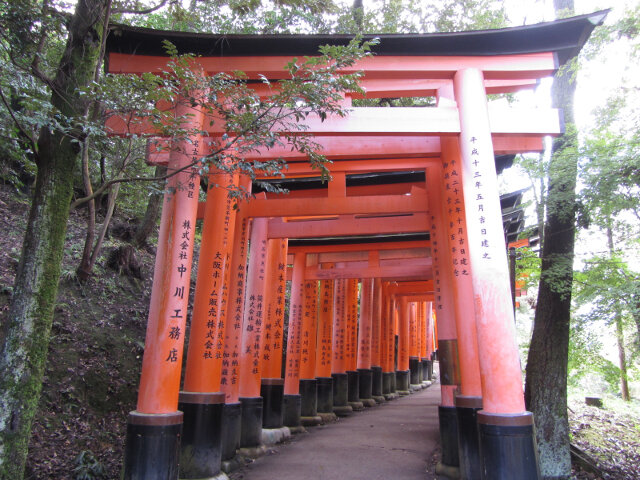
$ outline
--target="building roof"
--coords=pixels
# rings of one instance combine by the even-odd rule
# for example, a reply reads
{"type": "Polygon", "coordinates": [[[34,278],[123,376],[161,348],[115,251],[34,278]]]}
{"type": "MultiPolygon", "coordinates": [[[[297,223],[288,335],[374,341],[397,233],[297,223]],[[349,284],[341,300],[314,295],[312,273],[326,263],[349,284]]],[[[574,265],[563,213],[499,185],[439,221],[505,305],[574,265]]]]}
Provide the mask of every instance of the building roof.
{"type": "MultiPolygon", "coordinates": [[[[609,10],[592,13],[538,24],[499,29],[445,33],[413,34],[366,34],[364,39],[380,38],[380,43],[372,49],[376,55],[389,56],[475,56],[521,54],[555,51],[559,66],[578,53],[595,27],[603,22],[609,10]]],[[[189,53],[205,56],[293,56],[317,54],[319,46],[327,44],[346,44],[355,36],[342,34],[322,35],[298,34],[254,35],[228,35],[167,31],[113,24],[107,40],[107,52],[146,55],[166,55],[162,41],[167,40],[174,44],[180,53],[189,53]]]]}

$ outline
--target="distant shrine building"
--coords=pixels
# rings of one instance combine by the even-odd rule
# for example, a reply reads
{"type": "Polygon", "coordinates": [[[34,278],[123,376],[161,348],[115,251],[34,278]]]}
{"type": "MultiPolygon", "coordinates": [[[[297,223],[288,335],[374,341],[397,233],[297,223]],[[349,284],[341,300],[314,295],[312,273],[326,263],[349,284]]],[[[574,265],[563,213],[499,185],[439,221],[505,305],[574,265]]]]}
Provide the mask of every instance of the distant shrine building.
{"type": "MultiPolygon", "coordinates": [[[[290,189],[288,196],[254,190],[255,198],[234,208],[224,187],[231,184],[252,188],[246,177],[212,171],[205,201],[201,203],[199,172],[183,167],[208,154],[209,139],[223,134],[200,110],[181,107],[201,134],[168,151],[149,151],[149,161],[179,172],[168,179],[161,222],[137,407],[128,417],[124,479],[222,478],[236,455],[258,455],[262,449],[262,429],[297,429],[404,395],[430,384],[437,363],[442,400],[437,412],[424,410],[423,415],[439,415],[442,454],[440,473],[487,479],[540,479],[532,414],[525,409],[506,250],[505,234],[496,173],[518,153],[543,151],[543,137],[562,134],[562,113],[552,109],[496,108],[487,103],[487,95],[531,89],[579,52],[594,27],[604,20],[603,12],[529,26],[457,33],[380,35],[372,56],[357,62],[367,98],[436,97],[434,107],[385,108],[351,107],[347,117],[305,122],[328,159],[332,180],[324,184],[302,154],[282,148],[264,149],[246,160],[285,157],[289,164],[285,180],[262,177],[290,189]],[[193,306],[188,306],[196,226],[203,221],[193,306]]],[[[320,45],[349,43],[350,35],[208,35],[112,26],[107,45],[108,72],[136,74],[162,71],[168,61],[162,41],[170,40],[180,53],[193,53],[204,73],[243,71],[249,80],[285,78],[284,66],[294,57],[317,55],[320,45]]],[[[158,132],[113,118],[109,124],[115,136],[135,132],[157,138],[158,132]]]]}

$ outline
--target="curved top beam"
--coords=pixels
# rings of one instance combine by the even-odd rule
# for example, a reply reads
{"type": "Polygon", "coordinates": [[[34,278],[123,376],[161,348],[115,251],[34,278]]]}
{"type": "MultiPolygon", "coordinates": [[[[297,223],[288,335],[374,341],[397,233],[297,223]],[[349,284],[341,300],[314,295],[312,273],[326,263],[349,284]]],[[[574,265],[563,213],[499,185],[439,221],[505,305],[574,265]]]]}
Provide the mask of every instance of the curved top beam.
{"type": "MultiPolygon", "coordinates": [[[[560,66],[580,50],[595,27],[603,22],[609,10],[602,10],[594,13],[543,23],[501,29],[445,33],[415,34],[394,34],[366,35],[365,39],[380,37],[381,43],[372,49],[377,56],[412,56],[416,55],[461,56],[508,55],[542,52],[555,52],[560,66]]],[[[110,34],[107,41],[107,52],[143,55],[166,55],[161,40],[169,40],[176,46],[179,52],[218,57],[240,56],[299,55],[316,55],[320,46],[327,44],[347,44],[354,35],[307,35],[303,34],[289,35],[284,34],[270,35],[236,35],[202,34],[158,30],[113,24],[110,28],[110,34]]]]}

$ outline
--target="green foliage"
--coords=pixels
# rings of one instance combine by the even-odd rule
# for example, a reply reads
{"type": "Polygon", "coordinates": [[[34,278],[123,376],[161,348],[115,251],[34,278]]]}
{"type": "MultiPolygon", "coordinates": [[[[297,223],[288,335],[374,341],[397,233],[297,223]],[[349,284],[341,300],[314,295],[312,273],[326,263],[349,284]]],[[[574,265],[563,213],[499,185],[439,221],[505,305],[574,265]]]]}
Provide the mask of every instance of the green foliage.
{"type": "Polygon", "coordinates": [[[95,457],[91,451],[83,450],[76,459],[76,466],[74,469],[74,480],[98,480],[106,478],[106,473],[103,466],[95,457]]]}

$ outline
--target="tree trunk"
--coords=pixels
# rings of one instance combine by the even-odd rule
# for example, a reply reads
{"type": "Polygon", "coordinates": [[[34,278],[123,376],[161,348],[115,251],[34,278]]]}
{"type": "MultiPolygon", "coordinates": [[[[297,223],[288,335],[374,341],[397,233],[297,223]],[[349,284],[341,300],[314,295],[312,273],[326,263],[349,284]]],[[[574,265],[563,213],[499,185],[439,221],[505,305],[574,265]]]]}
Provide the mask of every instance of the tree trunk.
{"type": "MultiPolygon", "coordinates": [[[[624,343],[623,312],[620,303],[616,302],[614,309],[615,309],[615,318],[616,336],[618,351],[620,374],[621,397],[625,401],[630,401],[630,397],[628,383],[628,379],[625,347],[624,343]]],[[[611,220],[609,217],[607,228],[607,236],[610,260],[614,261],[615,252],[613,238],[613,231],[611,225],[611,220]]]]}
{"type": "MultiPolygon", "coordinates": [[[[540,284],[532,338],[528,356],[526,371],[525,399],[528,409],[534,413],[542,476],[546,479],[568,479],[571,473],[571,465],[567,408],[567,375],[571,297],[575,235],[575,195],[577,172],[576,154],[563,155],[563,151],[576,146],[576,135],[573,112],[573,99],[576,85],[571,71],[563,68],[556,76],[552,91],[554,106],[564,110],[567,129],[564,135],[553,142],[552,155],[549,171],[547,206],[547,219],[544,230],[540,284]]],[[[573,0],[553,0],[556,12],[573,10],[573,0]]]]}
{"type": "MultiPolygon", "coordinates": [[[[87,209],[87,229],[83,251],[80,263],[76,271],[78,278],[81,282],[86,282],[90,276],[92,268],[91,261],[91,254],[95,236],[96,217],[95,204],[95,200],[93,199],[88,202],[87,209]]],[[[89,139],[83,143],[82,154],[82,160],[83,180],[86,197],[93,195],[93,190],[89,170],[89,139]]]]}
{"type": "MultiPolygon", "coordinates": [[[[163,199],[163,194],[158,191],[153,191],[149,198],[145,215],[134,236],[132,242],[137,248],[141,248],[147,245],[148,238],[156,227],[159,215],[161,210],[163,199]]],[[[154,177],[162,177],[166,175],[166,167],[162,166],[156,166],[154,177]]]]}
{"type": "MultiPolygon", "coordinates": [[[[69,209],[73,188],[73,171],[78,159],[83,135],[81,131],[74,132],[50,131],[45,128],[40,133],[38,141],[37,164],[38,172],[9,314],[9,324],[0,349],[0,479],[19,479],[23,477],[31,425],[39,401],[57,290],[69,209]]],[[[83,117],[87,114],[87,104],[77,88],[85,86],[92,80],[100,50],[106,0],[79,0],[70,22],[67,43],[53,83],[52,104],[67,116],[83,117]]]]}

